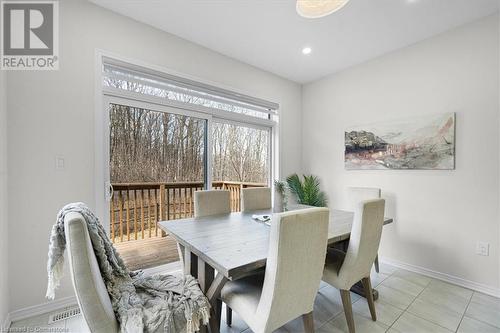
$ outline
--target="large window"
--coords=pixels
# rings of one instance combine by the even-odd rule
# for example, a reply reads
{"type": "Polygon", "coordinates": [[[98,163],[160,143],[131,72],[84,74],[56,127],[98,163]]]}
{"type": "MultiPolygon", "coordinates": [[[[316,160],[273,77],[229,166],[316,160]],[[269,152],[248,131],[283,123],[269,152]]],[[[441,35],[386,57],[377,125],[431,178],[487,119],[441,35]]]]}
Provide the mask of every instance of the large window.
{"type": "Polygon", "coordinates": [[[192,217],[194,210],[193,192],[203,189],[225,189],[231,191],[231,206],[233,211],[239,211],[241,190],[246,187],[269,186],[273,177],[273,165],[274,135],[278,118],[276,104],[271,102],[175,76],[117,63],[113,61],[104,64],[102,76],[104,102],[105,142],[105,178],[111,190],[108,204],[110,237],[127,265],[132,270],[151,267],[179,260],[175,240],[158,229],[158,221],[192,217]]]}
{"type": "Polygon", "coordinates": [[[212,129],[212,147],[213,157],[212,172],[214,181],[229,181],[246,183],[269,184],[270,172],[270,148],[271,133],[270,129],[250,127],[249,126],[220,122],[214,122],[212,129]]]}
{"type": "Polygon", "coordinates": [[[109,107],[110,129],[110,177],[112,183],[180,182],[204,182],[204,153],[206,120],[187,116],[110,103],[109,107]]]}

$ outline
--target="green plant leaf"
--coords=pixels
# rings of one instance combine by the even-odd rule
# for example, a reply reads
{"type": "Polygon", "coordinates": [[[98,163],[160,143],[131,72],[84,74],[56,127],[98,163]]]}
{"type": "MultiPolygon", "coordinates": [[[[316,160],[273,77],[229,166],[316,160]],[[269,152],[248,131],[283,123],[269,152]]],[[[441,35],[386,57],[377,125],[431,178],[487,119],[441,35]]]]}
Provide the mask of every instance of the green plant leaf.
{"type": "Polygon", "coordinates": [[[319,207],[327,207],[327,200],[326,195],[320,188],[320,182],[318,177],[311,175],[303,175],[303,180],[302,182],[297,174],[293,174],[287,178],[287,182],[291,192],[296,195],[298,203],[302,204],[319,207]]]}
{"type": "Polygon", "coordinates": [[[298,175],[297,174],[293,174],[289,176],[288,176],[286,180],[287,183],[291,193],[297,196],[297,202],[302,203],[304,199],[303,186],[301,181],[298,175]]]}

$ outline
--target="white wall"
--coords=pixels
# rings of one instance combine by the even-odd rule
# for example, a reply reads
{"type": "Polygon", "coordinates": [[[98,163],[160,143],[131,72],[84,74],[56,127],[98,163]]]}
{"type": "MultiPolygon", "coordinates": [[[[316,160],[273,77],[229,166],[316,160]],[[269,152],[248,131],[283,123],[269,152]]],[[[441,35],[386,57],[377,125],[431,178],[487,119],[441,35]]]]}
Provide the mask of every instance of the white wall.
{"type": "MultiPolygon", "coordinates": [[[[93,207],[95,202],[94,169],[94,91],[95,49],[97,48],[171,69],[245,91],[252,95],[281,103],[282,169],[285,174],[300,171],[301,156],[300,149],[301,135],[300,126],[301,86],[209,50],[83,1],[60,1],[60,70],[51,72],[9,72],[8,96],[9,124],[9,191],[10,263],[9,268],[11,304],[9,309],[14,310],[44,302],[46,283],[46,264],[49,232],[58,211],[66,202],[85,201],[93,207]],[[66,160],[66,170],[54,171],[54,157],[62,154],[66,160]]],[[[56,297],[72,295],[71,281],[66,277],[56,297]]]]}
{"type": "Polygon", "coordinates": [[[8,299],[9,301],[8,284],[8,235],[7,190],[7,119],[6,84],[6,72],[0,70],[0,268],[0,331],[7,315],[9,308],[8,299]]]}
{"type": "Polygon", "coordinates": [[[374,186],[381,187],[387,200],[387,213],[397,218],[395,224],[385,228],[381,246],[381,256],[458,277],[495,288],[499,288],[499,81],[499,43],[498,16],[495,15],[467,25],[328,77],[303,87],[303,170],[321,177],[333,207],[346,207],[346,187],[351,186],[374,186]],[[344,130],[350,126],[420,115],[447,112],[457,112],[456,147],[456,171],[345,171],[343,159],[344,130]],[[491,243],[489,258],[475,255],[476,240],[491,243]]]}

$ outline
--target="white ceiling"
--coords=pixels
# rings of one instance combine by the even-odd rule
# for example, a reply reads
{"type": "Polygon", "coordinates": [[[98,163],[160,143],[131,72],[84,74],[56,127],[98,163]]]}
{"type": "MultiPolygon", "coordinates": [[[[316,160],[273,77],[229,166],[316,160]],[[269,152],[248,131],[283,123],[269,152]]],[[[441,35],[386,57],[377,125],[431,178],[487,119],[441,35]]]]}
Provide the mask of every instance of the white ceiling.
{"type": "Polygon", "coordinates": [[[239,60],[300,83],[312,81],[332,73],[365,61],[498,11],[498,0],[351,0],[341,11],[320,19],[305,19],[295,13],[295,0],[89,0],[99,5],[239,60]],[[300,52],[304,46],[310,46],[313,51],[307,57],[300,52]]]}

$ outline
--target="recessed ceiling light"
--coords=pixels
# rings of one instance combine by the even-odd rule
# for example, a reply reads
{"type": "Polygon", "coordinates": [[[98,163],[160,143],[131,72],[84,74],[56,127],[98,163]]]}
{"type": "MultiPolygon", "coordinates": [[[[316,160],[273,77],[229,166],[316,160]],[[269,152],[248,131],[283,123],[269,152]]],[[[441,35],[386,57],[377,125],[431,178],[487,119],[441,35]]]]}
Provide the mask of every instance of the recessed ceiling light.
{"type": "Polygon", "coordinates": [[[302,53],[305,55],[309,55],[312,51],[313,50],[309,47],[305,47],[302,49],[302,53]]]}

